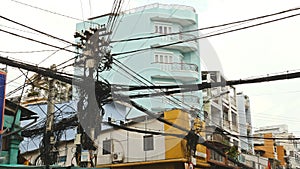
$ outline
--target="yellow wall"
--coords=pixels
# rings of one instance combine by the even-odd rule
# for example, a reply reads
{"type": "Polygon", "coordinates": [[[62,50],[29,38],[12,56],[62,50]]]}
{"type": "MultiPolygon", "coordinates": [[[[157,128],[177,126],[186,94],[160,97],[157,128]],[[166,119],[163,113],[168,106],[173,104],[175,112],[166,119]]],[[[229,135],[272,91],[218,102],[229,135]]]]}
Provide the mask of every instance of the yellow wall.
{"type": "MultiPolygon", "coordinates": [[[[166,136],[165,139],[165,147],[166,151],[165,155],[166,159],[183,158],[187,157],[186,156],[186,150],[185,152],[186,145],[185,147],[186,143],[182,138],[179,138],[171,136],[166,136]]],[[[188,114],[183,112],[180,110],[172,110],[170,111],[165,111],[164,116],[165,120],[169,121],[182,127],[188,130],[190,128],[188,114]]],[[[165,132],[166,133],[173,133],[187,135],[187,133],[183,131],[165,124],[164,126],[165,132]]]]}
{"type": "MultiPolygon", "coordinates": [[[[186,140],[182,139],[183,138],[178,138],[171,136],[166,136],[165,139],[165,145],[166,151],[165,155],[166,159],[183,158],[188,158],[188,155],[186,151],[186,140]]],[[[185,128],[189,131],[191,127],[190,124],[189,114],[180,110],[172,110],[164,113],[164,118],[169,121],[180,126],[185,128]]],[[[182,134],[186,135],[189,134],[180,130],[165,124],[165,133],[171,133],[182,134]]],[[[202,155],[206,155],[206,147],[199,144],[196,148],[196,151],[201,153],[202,155]]],[[[207,162],[206,158],[196,157],[197,163],[198,164],[205,163],[207,162]]],[[[203,131],[204,129],[205,124],[203,122],[203,131]]],[[[205,132],[200,134],[204,136],[205,132]]]]}

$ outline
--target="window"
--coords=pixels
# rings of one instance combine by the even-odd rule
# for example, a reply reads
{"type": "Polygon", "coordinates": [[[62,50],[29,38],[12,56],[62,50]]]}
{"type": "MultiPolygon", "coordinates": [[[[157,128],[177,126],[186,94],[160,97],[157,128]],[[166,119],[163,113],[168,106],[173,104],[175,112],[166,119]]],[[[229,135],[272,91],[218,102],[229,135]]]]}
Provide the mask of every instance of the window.
{"type": "Polygon", "coordinates": [[[153,135],[147,135],[143,137],[144,143],[144,151],[154,150],[154,144],[153,135]]]}
{"type": "Polygon", "coordinates": [[[168,63],[168,56],[166,54],[164,57],[164,62],[167,63],[168,63]]]}
{"type": "Polygon", "coordinates": [[[223,119],[224,121],[228,121],[228,112],[223,112],[223,119]]]}
{"type": "Polygon", "coordinates": [[[154,56],[154,62],[156,63],[160,62],[158,63],[173,63],[173,54],[171,53],[155,53],[154,56]]]}
{"type": "Polygon", "coordinates": [[[294,157],[294,151],[291,151],[289,152],[291,157],[294,157]]]}
{"type": "Polygon", "coordinates": [[[228,108],[223,105],[223,119],[224,121],[228,121],[229,119],[228,112],[228,108]]]}
{"type": "Polygon", "coordinates": [[[160,62],[163,63],[163,55],[160,55],[160,62]]]}
{"type": "Polygon", "coordinates": [[[169,62],[167,63],[173,63],[173,56],[171,55],[169,55],[169,62]]]}
{"type": "Polygon", "coordinates": [[[232,113],[232,125],[237,126],[237,115],[234,113],[232,113]]]}
{"type": "Polygon", "coordinates": [[[163,34],[161,33],[163,33],[162,29],[162,26],[159,26],[159,33],[163,34]]]}
{"type": "Polygon", "coordinates": [[[163,24],[159,24],[155,25],[155,33],[164,34],[168,34],[172,33],[172,26],[165,24],[161,23],[163,24]]]}
{"type": "Polygon", "coordinates": [[[156,54],[155,57],[155,62],[159,62],[159,55],[156,54]]]}
{"type": "Polygon", "coordinates": [[[104,140],[103,143],[103,154],[102,152],[103,155],[110,154],[111,154],[112,144],[111,146],[112,140],[104,140]]]}

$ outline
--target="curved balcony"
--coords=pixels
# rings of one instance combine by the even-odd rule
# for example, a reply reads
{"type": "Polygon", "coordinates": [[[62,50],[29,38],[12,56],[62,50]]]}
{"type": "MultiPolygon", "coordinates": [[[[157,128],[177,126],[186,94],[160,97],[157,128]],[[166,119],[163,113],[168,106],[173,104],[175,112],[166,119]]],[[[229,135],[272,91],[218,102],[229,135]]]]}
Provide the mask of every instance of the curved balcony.
{"type": "Polygon", "coordinates": [[[176,43],[169,46],[164,46],[161,48],[169,49],[178,50],[184,53],[187,52],[197,51],[198,49],[198,44],[197,40],[195,40],[197,37],[193,35],[189,34],[176,34],[178,35],[174,35],[164,36],[160,38],[158,38],[157,43],[159,43],[151,46],[154,47],[167,44],[176,43]],[[182,43],[178,43],[176,42],[181,42],[182,40],[182,43]]]}
{"type": "Polygon", "coordinates": [[[157,74],[152,75],[153,78],[157,78],[172,79],[178,80],[186,82],[191,81],[195,81],[199,79],[199,72],[198,67],[196,64],[182,63],[168,63],[156,62],[152,64],[160,68],[163,71],[157,72],[157,74]]]}
{"type": "Polygon", "coordinates": [[[183,26],[189,26],[197,23],[197,16],[196,12],[194,8],[189,6],[172,4],[167,4],[153,3],[155,4],[151,4],[135,8],[125,11],[121,12],[127,14],[131,14],[138,13],[136,14],[143,13],[159,13],[160,15],[155,14],[155,15],[151,17],[151,20],[155,21],[164,22],[171,22],[180,24],[183,26]]]}

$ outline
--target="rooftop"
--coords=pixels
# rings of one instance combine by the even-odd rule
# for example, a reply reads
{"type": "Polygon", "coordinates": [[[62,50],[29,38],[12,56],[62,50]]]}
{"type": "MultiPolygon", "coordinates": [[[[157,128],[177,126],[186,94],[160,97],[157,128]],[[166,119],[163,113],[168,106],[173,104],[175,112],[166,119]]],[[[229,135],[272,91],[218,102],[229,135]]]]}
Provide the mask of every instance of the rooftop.
{"type": "Polygon", "coordinates": [[[169,9],[173,9],[188,10],[193,12],[197,12],[196,11],[193,7],[184,5],[172,4],[165,4],[155,3],[153,4],[146,5],[144,6],[138,7],[123,11],[122,13],[126,13],[126,14],[130,13],[134,13],[142,11],[148,9],[156,8],[169,9]]]}

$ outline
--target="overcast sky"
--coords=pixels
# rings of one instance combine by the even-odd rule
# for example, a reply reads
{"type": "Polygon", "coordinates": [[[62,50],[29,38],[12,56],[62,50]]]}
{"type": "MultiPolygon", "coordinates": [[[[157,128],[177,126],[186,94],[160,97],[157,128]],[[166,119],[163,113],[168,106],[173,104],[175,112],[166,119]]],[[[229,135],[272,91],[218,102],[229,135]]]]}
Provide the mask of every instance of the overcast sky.
{"type": "MultiPolygon", "coordinates": [[[[295,70],[299,69],[300,53],[299,41],[300,37],[300,15],[293,18],[229,34],[213,37],[206,40],[213,48],[200,50],[213,50],[215,53],[214,59],[219,60],[222,66],[211,65],[204,59],[202,64],[204,69],[213,70],[218,69],[222,70],[227,79],[231,80],[263,75],[290,70],[295,70]]],[[[2,0],[0,7],[1,15],[70,41],[74,41],[73,35],[75,30],[75,25],[80,20],[110,12],[113,0],[63,0],[31,0],[21,1],[28,4],[79,19],[78,20],[61,16],[23,5],[13,0],[2,0]]],[[[300,104],[300,79],[289,80],[247,85],[236,86],[238,92],[242,92],[250,97],[254,129],[259,126],[279,124],[288,124],[290,131],[300,137],[300,110],[298,109],[300,104]]],[[[123,5],[123,9],[127,9],[147,4],[158,2],[166,4],[171,3],[189,5],[193,6],[196,10],[199,16],[199,27],[204,27],[258,16],[285,10],[291,8],[300,7],[300,1],[296,0],[253,0],[249,1],[233,0],[174,0],[170,1],[166,0],[126,0],[123,5]]],[[[25,40],[0,32],[1,41],[0,42],[1,47],[0,51],[21,51],[53,49],[49,47],[25,40]]],[[[36,34],[31,31],[24,28],[0,19],[0,29],[6,30],[44,41],[61,47],[65,47],[68,45],[52,39],[36,34]],[[24,32],[12,29],[13,28],[22,29],[30,32],[24,32]]],[[[32,63],[37,64],[52,53],[50,52],[42,52],[44,53],[20,54],[0,53],[3,56],[8,56],[32,63]]],[[[40,65],[47,67],[54,63],[59,63],[75,56],[71,53],[60,51],[40,65]]],[[[22,73],[11,67],[8,71],[8,82],[22,73]]],[[[20,79],[15,82],[8,85],[7,90],[9,91],[18,86],[25,80],[20,79]]],[[[209,30],[201,33],[207,33],[215,30],[209,30]]],[[[206,58],[211,59],[210,52],[206,58]]],[[[289,13],[294,15],[298,11],[289,13]]],[[[248,24],[259,23],[256,21],[248,24]]],[[[271,20],[280,16],[270,18],[271,20]]]]}

